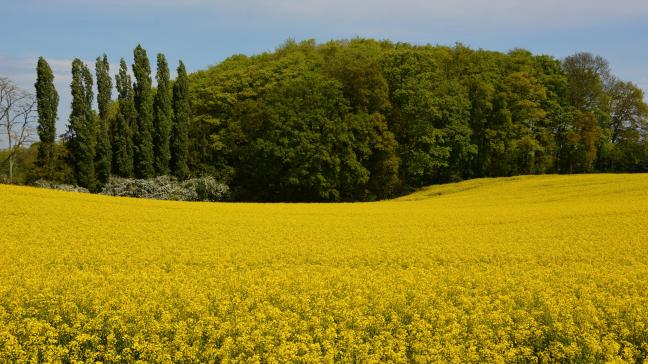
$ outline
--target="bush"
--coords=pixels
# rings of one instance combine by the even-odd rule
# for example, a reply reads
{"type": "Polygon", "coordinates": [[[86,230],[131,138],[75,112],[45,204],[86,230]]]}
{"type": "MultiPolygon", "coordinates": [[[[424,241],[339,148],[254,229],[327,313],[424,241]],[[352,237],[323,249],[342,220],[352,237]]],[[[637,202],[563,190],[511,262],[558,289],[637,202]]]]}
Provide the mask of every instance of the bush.
{"type": "Polygon", "coordinates": [[[60,190],[70,192],[76,192],[89,193],[89,190],[83,187],[77,186],[76,185],[62,184],[50,181],[44,180],[38,180],[34,182],[34,186],[41,188],[60,190]]]}
{"type": "Polygon", "coordinates": [[[203,177],[201,178],[196,178],[187,180],[181,183],[184,189],[195,193],[195,201],[222,201],[230,199],[230,191],[227,185],[219,182],[213,177],[203,177]]]}
{"type": "Polygon", "coordinates": [[[190,201],[221,201],[228,200],[230,196],[230,192],[228,186],[217,181],[212,177],[204,177],[191,179],[184,181],[179,181],[173,177],[167,176],[161,176],[151,179],[141,179],[111,178],[103,188],[100,193],[105,195],[167,200],[190,201]]]}

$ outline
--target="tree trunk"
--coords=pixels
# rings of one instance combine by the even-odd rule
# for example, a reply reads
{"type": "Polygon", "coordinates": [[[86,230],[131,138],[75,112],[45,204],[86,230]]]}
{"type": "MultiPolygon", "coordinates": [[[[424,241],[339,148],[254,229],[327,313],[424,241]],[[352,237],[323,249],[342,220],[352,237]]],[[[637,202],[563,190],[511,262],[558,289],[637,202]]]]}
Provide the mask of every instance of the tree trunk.
{"type": "Polygon", "coordinates": [[[9,178],[8,182],[11,183],[13,182],[13,175],[14,161],[14,157],[13,155],[9,157],[9,178]]]}
{"type": "Polygon", "coordinates": [[[11,121],[9,117],[9,113],[7,110],[6,115],[6,125],[7,133],[9,156],[9,160],[8,158],[9,166],[9,183],[12,183],[13,177],[13,161],[14,163],[13,156],[13,145],[12,134],[11,121]]]}

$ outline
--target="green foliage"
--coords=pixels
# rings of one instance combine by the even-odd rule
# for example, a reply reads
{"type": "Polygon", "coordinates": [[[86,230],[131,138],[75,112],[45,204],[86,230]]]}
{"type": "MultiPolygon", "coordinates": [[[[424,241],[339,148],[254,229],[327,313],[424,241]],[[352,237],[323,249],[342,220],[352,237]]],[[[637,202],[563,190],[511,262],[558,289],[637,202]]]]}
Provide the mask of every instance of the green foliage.
{"type": "Polygon", "coordinates": [[[172,174],[181,179],[187,178],[189,174],[188,163],[187,165],[189,143],[188,134],[189,123],[191,115],[188,90],[188,80],[186,70],[182,61],[180,61],[177,71],[178,76],[173,86],[173,118],[172,131],[170,143],[170,152],[171,156],[170,165],[172,174]]]}
{"type": "MultiPolygon", "coordinates": [[[[102,184],[107,180],[106,158],[112,153],[112,173],[117,176],[142,178],[170,174],[182,180],[192,176],[211,176],[232,186],[235,198],[266,201],[344,201],[388,198],[425,185],[471,178],[548,173],[579,173],[597,171],[648,171],[648,109],[642,91],[633,84],[615,79],[605,59],[581,52],[562,60],[517,48],[507,53],[471,49],[465,46],[420,46],[367,39],[351,39],[318,44],[313,40],[298,42],[290,39],[274,51],[254,56],[235,55],[214,66],[189,75],[180,61],[177,80],[171,82],[165,56],[157,54],[157,92],[151,89],[151,70],[145,49],[138,45],[134,52],[134,87],[123,59],[116,80],[119,99],[111,107],[107,57],[97,61],[99,120],[96,135],[89,131],[87,148],[70,142],[70,153],[78,179],[84,180],[82,148],[96,153],[97,177],[102,184]]],[[[92,79],[82,68],[79,75],[74,124],[93,126],[95,118],[90,106],[92,79]]],[[[87,136],[71,134],[79,142],[87,136]]]]}
{"type": "Polygon", "coordinates": [[[354,39],[317,44],[311,40],[298,43],[291,39],[274,52],[251,57],[236,55],[207,70],[197,72],[190,77],[192,113],[189,165],[193,172],[218,175],[225,180],[229,179],[241,198],[260,200],[335,200],[384,198],[426,184],[486,176],[504,176],[534,173],[564,173],[613,170],[643,170],[646,146],[644,102],[637,89],[622,83],[615,83],[605,59],[587,54],[577,54],[561,62],[551,57],[517,49],[507,53],[473,50],[459,44],[454,47],[409,45],[363,39],[354,39]],[[305,128],[313,120],[340,123],[330,135],[305,128]],[[331,98],[325,102],[316,96],[331,98]],[[313,96],[306,88],[316,90],[313,96]]]}
{"type": "Polygon", "coordinates": [[[109,73],[109,63],[106,54],[97,58],[95,67],[98,91],[97,96],[97,100],[99,112],[99,119],[96,132],[96,136],[97,142],[96,146],[95,169],[98,183],[102,185],[106,183],[110,177],[112,158],[112,151],[109,128],[109,107],[112,96],[112,82],[109,73]]]}
{"type": "Polygon", "coordinates": [[[39,57],[37,65],[37,80],[35,84],[37,102],[38,118],[38,133],[40,141],[38,145],[38,154],[36,164],[39,168],[38,174],[49,179],[53,178],[56,163],[55,146],[57,112],[59,97],[54,85],[54,75],[48,63],[43,57],[39,57]]]}
{"type": "Polygon", "coordinates": [[[301,201],[314,199],[332,201],[342,198],[344,190],[354,190],[368,181],[369,173],[361,164],[354,152],[355,138],[345,120],[349,107],[342,94],[342,85],[338,82],[315,73],[306,72],[294,78],[280,82],[257,102],[249,102],[243,106],[234,122],[243,130],[249,142],[236,150],[239,159],[235,182],[244,198],[301,201]]]}
{"type": "Polygon", "coordinates": [[[165,175],[169,173],[169,165],[171,157],[170,152],[170,136],[173,116],[171,88],[168,64],[163,54],[157,54],[157,89],[154,100],[154,117],[153,121],[154,131],[154,161],[155,171],[157,175],[165,175]]]}
{"type": "Polygon", "coordinates": [[[95,69],[97,82],[97,87],[98,91],[97,96],[97,100],[99,116],[101,120],[107,120],[109,115],[109,108],[112,97],[112,81],[109,72],[109,63],[106,53],[101,57],[97,57],[95,65],[95,69]]]}
{"type": "Polygon", "coordinates": [[[381,68],[381,57],[383,50],[380,45],[374,42],[355,41],[347,44],[335,42],[330,42],[323,46],[321,52],[324,59],[324,72],[337,79],[343,86],[343,93],[354,111],[367,113],[382,112],[390,108],[389,87],[381,68]]]}
{"type": "Polygon", "coordinates": [[[149,60],[146,51],[139,44],[134,50],[134,57],[133,72],[136,82],[134,86],[134,101],[137,112],[137,122],[133,132],[134,162],[134,173],[137,178],[149,178],[155,175],[153,149],[153,100],[151,86],[151,72],[149,60]]]}
{"type": "Polygon", "coordinates": [[[133,133],[137,120],[137,115],[134,103],[134,93],[131,80],[124,58],[120,59],[120,67],[119,72],[116,76],[116,83],[118,94],[118,103],[119,109],[117,113],[116,119],[112,126],[111,134],[113,159],[112,157],[112,168],[113,174],[123,177],[131,177],[133,174],[133,152],[133,133]]]}
{"type": "Polygon", "coordinates": [[[646,139],[648,131],[646,120],[648,119],[648,106],[644,101],[644,92],[631,82],[615,81],[611,86],[608,93],[610,101],[609,138],[599,158],[599,168],[615,171],[639,171],[646,170],[645,153],[647,146],[646,139]]]}
{"type": "Polygon", "coordinates": [[[606,60],[598,56],[596,57],[589,53],[578,53],[566,58],[563,62],[563,69],[568,78],[568,99],[571,105],[580,110],[592,112],[605,107],[605,100],[606,96],[605,91],[606,84],[611,78],[609,66],[606,60]]]}
{"type": "MultiPolygon", "coordinates": [[[[11,181],[7,173],[8,169],[9,155],[13,152],[7,149],[0,150],[0,183],[5,183],[22,184],[29,183],[38,178],[37,173],[41,173],[42,169],[36,165],[39,151],[39,143],[35,143],[27,148],[23,147],[15,149],[13,153],[14,158],[13,173],[11,181]]],[[[56,154],[57,150],[55,149],[54,153],[56,154]]],[[[54,148],[56,148],[56,144],[54,144],[54,148]]]]}
{"type": "MultiPolygon", "coordinates": [[[[359,199],[366,200],[381,199],[393,197],[398,193],[400,187],[399,170],[401,160],[398,154],[398,143],[394,135],[389,129],[385,117],[377,112],[370,114],[361,112],[346,116],[345,123],[349,126],[353,140],[353,151],[364,167],[369,173],[369,179],[355,190],[347,191],[343,190],[345,199],[359,199]]],[[[352,181],[349,185],[355,185],[352,181]]]]}
{"type": "Polygon", "coordinates": [[[70,136],[69,145],[77,184],[92,191],[95,187],[95,171],[94,167],[95,149],[96,141],[95,137],[96,125],[96,115],[92,109],[93,92],[92,91],[92,76],[86,65],[80,59],[74,59],[72,66],[72,81],[71,85],[72,101],[69,125],[70,136]]]}

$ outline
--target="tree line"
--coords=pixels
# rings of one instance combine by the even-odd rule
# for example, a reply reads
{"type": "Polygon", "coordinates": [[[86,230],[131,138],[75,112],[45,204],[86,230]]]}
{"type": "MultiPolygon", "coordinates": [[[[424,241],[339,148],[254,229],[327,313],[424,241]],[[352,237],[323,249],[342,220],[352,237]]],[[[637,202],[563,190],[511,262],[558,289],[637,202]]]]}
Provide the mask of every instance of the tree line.
{"type": "Polygon", "coordinates": [[[157,55],[156,89],[152,87],[151,68],[146,50],[139,45],[134,50],[134,62],[132,66],[133,81],[126,62],[122,57],[115,79],[118,100],[112,100],[113,85],[107,56],[97,57],[95,65],[95,78],[87,65],[78,58],[72,61],[72,81],[70,86],[72,99],[68,128],[57,143],[55,125],[57,117],[58,94],[54,86],[52,70],[44,58],[39,58],[37,66],[36,97],[38,108],[38,133],[40,141],[37,145],[34,178],[73,183],[97,192],[112,176],[146,179],[170,174],[182,179],[189,176],[187,167],[189,110],[187,73],[183,61],[178,64],[176,80],[172,82],[166,58],[162,53],[157,55]],[[93,109],[95,79],[97,94],[96,98],[98,110],[93,109]]]}
{"type": "Polygon", "coordinates": [[[563,60],[518,49],[506,53],[471,49],[460,44],[453,46],[422,46],[365,39],[354,39],[324,43],[289,41],[275,51],[251,57],[236,55],[217,65],[190,75],[193,120],[190,132],[190,169],[198,173],[215,174],[228,181],[241,199],[305,201],[370,200],[390,197],[425,185],[474,178],[546,173],[635,172],[648,171],[648,111],[642,90],[632,83],[622,81],[613,76],[605,59],[586,53],[578,53],[563,60]]]}
{"type": "Polygon", "coordinates": [[[96,190],[112,176],[147,178],[170,174],[182,179],[193,176],[213,176],[230,186],[236,199],[260,201],[345,201],[389,198],[425,185],[473,178],[547,173],[648,172],[648,110],[642,89],[613,75],[606,59],[587,53],[578,53],[562,60],[516,48],[506,53],[457,46],[424,46],[356,38],[323,43],[288,41],[274,51],[254,56],[235,55],[212,67],[188,75],[181,62],[176,81],[171,80],[164,55],[157,55],[157,88],[152,87],[150,63],[141,45],[134,50],[133,81],[123,58],[115,82],[118,97],[114,100],[106,55],[97,59],[95,67],[98,112],[93,110],[93,77],[87,66],[77,59],[72,64],[72,111],[67,132],[57,142],[54,127],[58,99],[49,67],[42,58],[38,64],[37,92],[40,141],[33,176],[77,184],[96,190]]]}

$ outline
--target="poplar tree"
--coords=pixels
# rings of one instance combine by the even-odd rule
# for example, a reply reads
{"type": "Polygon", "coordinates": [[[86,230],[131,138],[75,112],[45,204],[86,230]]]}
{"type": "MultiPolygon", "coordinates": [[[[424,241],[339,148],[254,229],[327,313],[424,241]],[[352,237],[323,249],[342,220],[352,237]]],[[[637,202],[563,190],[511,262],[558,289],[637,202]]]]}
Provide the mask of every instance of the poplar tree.
{"type": "Polygon", "coordinates": [[[97,137],[95,166],[97,179],[100,184],[105,184],[108,180],[110,176],[112,152],[109,131],[108,111],[112,95],[112,81],[109,72],[109,64],[106,54],[96,59],[95,69],[97,82],[97,99],[99,114],[99,118],[97,128],[97,137]]]}
{"type": "Polygon", "coordinates": [[[155,171],[157,175],[165,175],[169,173],[170,149],[169,145],[172,120],[172,106],[168,64],[164,55],[160,53],[157,56],[157,72],[156,76],[157,82],[157,92],[154,99],[154,158],[155,171]]]}
{"type": "Polygon", "coordinates": [[[95,186],[94,163],[95,152],[94,131],[94,116],[91,107],[92,97],[92,78],[89,69],[77,57],[72,64],[72,75],[71,92],[72,96],[71,111],[69,122],[69,126],[71,138],[70,143],[70,148],[73,161],[74,172],[77,184],[90,190],[94,190],[95,186]]]}
{"type": "Polygon", "coordinates": [[[40,168],[42,176],[50,180],[53,179],[56,158],[55,153],[56,122],[59,97],[54,85],[54,75],[48,63],[43,57],[39,57],[37,65],[37,80],[35,84],[36,91],[38,118],[38,132],[40,143],[38,147],[38,151],[36,164],[40,168]]]}
{"type": "Polygon", "coordinates": [[[137,112],[137,124],[134,136],[134,162],[135,176],[138,178],[150,178],[154,176],[153,140],[153,102],[151,88],[151,72],[149,60],[145,49],[138,45],[134,51],[134,57],[133,72],[136,82],[134,88],[134,99],[137,112]]]}
{"type": "Polygon", "coordinates": [[[136,122],[136,112],[134,106],[134,94],[131,80],[125,60],[122,58],[120,61],[120,68],[118,73],[115,77],[118,94],[118,100],[119,110],[115,124],[112,129],[113,169],[113,173],[122,177],[132,177],[133,173],[133,152],[132,129],[136,122]]]}
{"type": "Polygon", "coordinates": [[[173,108],[174,114],[171,138],[171,172],[178,178],[183,179],[187,177],[189,173],[187,162],[188,156],[188,131],[190,116],[190,108],[188,90],[188,81],[185,66],[181,60],[177,72],[177,78],[173,87],[173,108]]]}

